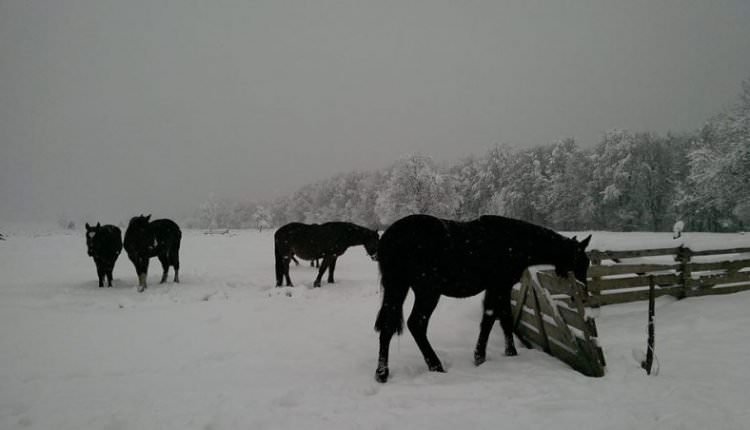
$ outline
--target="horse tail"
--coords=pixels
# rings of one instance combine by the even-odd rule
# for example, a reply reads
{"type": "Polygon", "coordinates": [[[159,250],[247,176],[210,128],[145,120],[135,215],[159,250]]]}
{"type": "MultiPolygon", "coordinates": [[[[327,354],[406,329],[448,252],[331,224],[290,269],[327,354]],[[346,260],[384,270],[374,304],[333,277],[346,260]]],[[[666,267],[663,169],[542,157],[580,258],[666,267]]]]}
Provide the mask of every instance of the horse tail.
{"type": "Polygon", "coordinates": [[[276,276],[277,286],[281,286],[283,282],[283,277],[286,271],[285,269],[284,258],[283,252],[279,248],[279,244],[277,240],[274,245],[275,263],[275,272],[276,276]]]}
{"type": "Polygon", "coordinates": [[[409,282],[397,275],[400,271],[383,270],[384,268],[382,262],[380,263],[382,294],[382,304],[377,316],[374,328],[379,332],[394,333],[401,334],[403,330],[403,304],[409,289],[409,282]]]}

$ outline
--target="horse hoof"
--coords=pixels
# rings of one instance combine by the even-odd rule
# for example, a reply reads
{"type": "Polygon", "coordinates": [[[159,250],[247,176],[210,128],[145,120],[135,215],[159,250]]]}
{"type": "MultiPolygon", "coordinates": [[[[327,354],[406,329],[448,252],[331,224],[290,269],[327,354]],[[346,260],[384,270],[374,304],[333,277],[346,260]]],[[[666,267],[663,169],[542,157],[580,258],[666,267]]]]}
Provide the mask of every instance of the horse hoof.
{"type": "Polygon", "coordinates": [[[475,354],[474,359],[474,365],[477,366],[481,365],[482,364],[486,361],[486,357],[483,355],[475,354]]]}
{"type": "Polygon", "coordinates": [[[387,381],[389,374],[389,370],[386,368],[378,368],[375,373],[375,380],[380,383],[384,383],[387,381]]]}
{"type": "Polygon", "coordinates": [[[508,356],[517,356],[518,354],[517,350],[513,347],[509,348],[508,347],[505,351],[505,355],[508,356]]]}
{"type": "Polygon", "coordinates": [[[444,369],[441,364],[439,364],[435,365],[429,366],[429,371],[433,372],[446,373],[444,369]]]}

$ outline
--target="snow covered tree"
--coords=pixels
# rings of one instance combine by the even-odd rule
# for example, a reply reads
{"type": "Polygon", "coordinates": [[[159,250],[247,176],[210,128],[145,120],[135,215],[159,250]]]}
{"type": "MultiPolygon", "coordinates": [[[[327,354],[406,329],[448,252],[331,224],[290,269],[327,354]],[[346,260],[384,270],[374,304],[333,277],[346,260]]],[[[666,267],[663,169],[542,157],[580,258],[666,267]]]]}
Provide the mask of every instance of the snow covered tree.
{"type": "Polygon", "coordinates": [[[549,179],[549,186],[546,191],[548,195],[545,200],[549,203],[547,209],[548,213],[547,220],[550,227],[570,230],[583,227],[589,227],[593,211],[593,200],[588,191],[591,180],[591,169],[590,160],[573,139],[566,139],[553,144],[547,158],[547,168],[549,179]]]}
{"type": "Polygon", "coordinates": [[[412,214],[429,214],[442,217],[453,218],[460,204],[460,197],[456,190],[454,179],[449,175],[440,172],[430,157],[416,155],[400,161],[390,171],[389,176],[384,188],[378,194],[376,205],[376,212],[382,224],[389,224],[402,217],[412,214]]]}
{"type": "Polygon", "coordinates": [[[701,130],[699,138],[694,148],[688,154],[690,170],[685,186],[685,191],[679,206],[690,215],[688,222],[691,228],[715,231],[729,229],[744,229],[750,222],[750,79],[743,83],[739,100],[735,105],[715,117],[701,130]]]}
{"type": "Polygon", "coordinates": [[[253,215],[254,224],[260,233],[265,228],[269,228],[271,225],[271,211],[266,207],[262,205],[258,205],[253,215]]]}

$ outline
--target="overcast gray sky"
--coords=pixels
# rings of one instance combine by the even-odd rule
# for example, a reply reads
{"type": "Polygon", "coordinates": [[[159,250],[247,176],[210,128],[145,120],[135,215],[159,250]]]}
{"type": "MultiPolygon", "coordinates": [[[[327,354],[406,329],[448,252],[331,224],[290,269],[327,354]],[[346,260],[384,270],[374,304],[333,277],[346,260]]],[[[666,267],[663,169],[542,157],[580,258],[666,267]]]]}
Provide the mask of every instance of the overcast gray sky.
{"type": "Polygon", "coordinates": [[[0,0],[0,220],[86,216],[113,223],[145,211],[159,217],[184,215],[215,193],[218,198],[259,199],[283,195],[306,183],[344,171],[382,167],[410,152],[450,161],[482,152],[498,142],[523,148],[573,136],[584,146],[594,145],[603,131],[615,128],[658,132],[691,130],[736,98],[742,80],[750,76],[750,1],[742,0],[441,1],[135,0],[0,0]]]}

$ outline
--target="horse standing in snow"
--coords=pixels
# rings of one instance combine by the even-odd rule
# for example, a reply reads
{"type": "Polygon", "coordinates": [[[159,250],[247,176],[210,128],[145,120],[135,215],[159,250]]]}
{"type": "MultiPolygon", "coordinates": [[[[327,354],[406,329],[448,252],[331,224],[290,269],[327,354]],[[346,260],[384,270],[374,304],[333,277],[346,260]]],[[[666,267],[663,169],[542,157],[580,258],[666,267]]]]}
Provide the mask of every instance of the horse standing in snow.
{"type": "Polygon", "coordinates": [[[371,258],[375,259],[377,251],[379,237],[377,231],[373,230],[347,222],[329,222],[322,224],[289,223],[283,226],[274,233],[275,245],[276,287],[281,286],[285,278],[287,286],[293,286],[289,276],[289,265],[293,255],[305,260],[322,259],[317,276],[314,282],[314,287],[320,287],[322,275],[328,270],[328,282],[333,283],[337,258],[345,252],[350,246],[364,245],[366,251],[371,258]]]}
{"type": "Polygon", "coordinates": [[[137,272],[139,283],[138,291],[142,293],[147,287],[147,272],[150,258],[156,256],[162,264],[163,274],[160,283],[166,283],[169,265],[174,268],[174,282],[179,282],[179,252],[181,240],[181,232],[179,226],[173,221],[168,219],[150,220],[151,215],[146,216],[140,215],[131,219],[125,234],[124,247],[137,272]]]}
{"type": "Polygon", "coordinates": [[[430,371],[444,372],[444,368],[426,336],[429,319],[437,304],[441,295],[458,298],[466,298],[485,291],[484,310],[474,356],[475,366],[485,362],[487,341],[494,322],[498,319],[504,332],[507,357],[517,355],[513,339],[513,320],[510,300],[512,286],[520,281],[523,271],[532,265],[547,264],[554,265],[557,276],[565,276],[571,270],[579,281],[586,283],[589,260],[585,251],[591,236],[579,242],[574,238],[566,238],[551,230],[522,221],[498,216],[483,216],[476,220],[467,222],[444,220],[425,215],[411,215],[397,221],[384,232],[379,244],[378,255],[383,299],[375,324],[376,331],[380,332],[378,365],[375,376],[377,381],[386,383],[389,373],[388,364],[389,344],[394,333],[401,334],[403,326],[403,304],[410,287],[414,293],[414,307],[407,321],[407,325],[421,352],[430,371]]]}
{"type": "Polygon", "coordinates": [[[107,279],[108,287],[112,287],[112,281],[113,277],[112,272],[116,261],[122,250],[122,238],[121,231],[117,226],[111,225],[107,225],[101,226],[100,222],[93,227],[86,223],[86,236],[87,252],[89,256],[93,257],[96,267],[98,276],[99,288],[103,287],[105,276],[107,279]]]}

